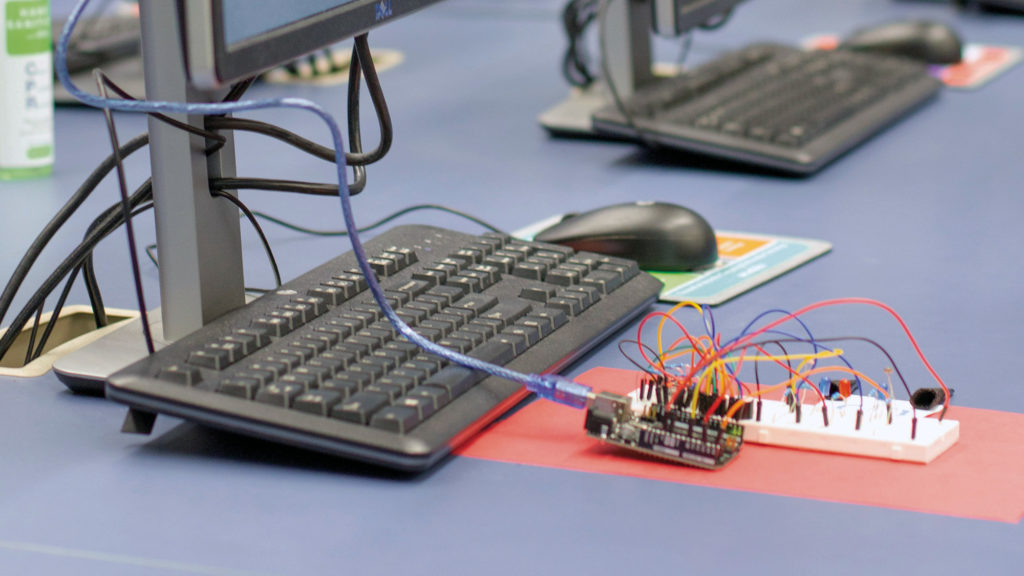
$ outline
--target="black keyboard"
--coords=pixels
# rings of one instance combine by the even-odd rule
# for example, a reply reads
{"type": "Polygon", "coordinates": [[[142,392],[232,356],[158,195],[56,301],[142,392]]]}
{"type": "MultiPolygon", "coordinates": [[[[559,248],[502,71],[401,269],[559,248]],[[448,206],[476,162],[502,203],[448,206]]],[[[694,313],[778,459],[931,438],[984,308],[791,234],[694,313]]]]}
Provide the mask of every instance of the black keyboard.
{"type": "MultiPolygon", "coordinates": [[[[399,336],[375,304],[351,252],[333,260],[234,311],[111,377],[106,386],[107,397],[145,411],[169,414],[209,425],[401,469],[416,470],[430,467],[468,437],[528,396],[522,385],[447,363],[399,336]]],[[[442,346],[523,372],[546,373],[559,371],[645,310],[656,299],[662,283],[638,269],[635,262],[492,234],[473,236],[425,226],[405,226],[389,231],[365,244],[370,261],[395,311],[421,334],[442,346]]]]}
{"type": "Polygon", "coordinates": [[[637,91],[622,104],[633,120],[632,126],[617,106],[609,106],[594,114],[594,128],[601,132],[647,140],[671,147],[800,174],[812,173],[937,94],[941,83],[928,74],[926,66],[903,58],[839,51],[806,51],[782,45],[757,44],[729,54],[676,77],[659,80],[637,91]]]}

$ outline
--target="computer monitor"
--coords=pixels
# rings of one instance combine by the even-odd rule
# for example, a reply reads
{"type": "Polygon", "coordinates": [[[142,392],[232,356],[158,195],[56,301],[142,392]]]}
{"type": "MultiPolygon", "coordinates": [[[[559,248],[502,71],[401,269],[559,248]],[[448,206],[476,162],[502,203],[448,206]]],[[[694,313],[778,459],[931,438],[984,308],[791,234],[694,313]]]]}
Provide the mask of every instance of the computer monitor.
{"type": "Polygon", "coordinates": [[[286,1],[258,0],[183,0],[183,17],[186,27],[186,45],[190,80],[198,88],[211,89],[248,77],[339,40],[359,34],[381,24],[411,13],[440,0],[290,0],[286,1]]]}
{"type": "MultiPolygon", "coordinates": [[[[222,99],[229,84],[415,11],[440,0],[180,0],[141,0],[140,7],[147,98],[151,100],[210,102],[222,99]]],[[[211,196],[208,179],[234,176],[234,151],[230,143],[208,158],[204,140],[152,118],[149,123],[157,240],[159,253],[163,337],[167,342],[181,337],[244,303],[239,213],[233,204],[211,196]]],[[[203,118],[178,117],[182,121],[201,127],[203,118]]]]}
{"type": "Polygon", "coordinates": [[[657,34],[667,36],[677,36],[700,26],[709,24],[727,13],[743,0],[652,0],[652,28],[657,34]]]}

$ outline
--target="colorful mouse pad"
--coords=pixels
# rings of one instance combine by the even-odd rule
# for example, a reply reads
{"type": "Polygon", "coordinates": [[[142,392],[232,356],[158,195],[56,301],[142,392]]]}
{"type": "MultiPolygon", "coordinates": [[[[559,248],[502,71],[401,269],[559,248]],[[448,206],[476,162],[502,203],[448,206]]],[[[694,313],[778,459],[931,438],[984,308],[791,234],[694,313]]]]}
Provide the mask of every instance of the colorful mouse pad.
{"type": "MultiPolygon", "coordinates": [[[[746,444],[737,458],[720,471],[704,471],[628,454],[584,435],[583,412],[549,402],[536,401],[489,428],[457,452],[462,456],[575,471],[626,476],[743,491],[904,510],[1017,524],[1024,516],[1024,443],[1019,430],[1024,429],[1024,414],[951,406],[947,416],[960,422],[960,441],[933,462],[926,465],[746,444]]],[[[598,367],[582,375],[578,380],[599,390],[627,393],[638,386],[639,372],[598,367]]]]}
{"type": "MultiPolygon", "coordinates": [[[[773,279],[831,250],[832,244],[820,240],[726,231],[716,231],[719,259],[713,267],[696,272],[650,272],[666,285],[658,299],[671,302],[690,301],[698,304],[717,305],[773,279]]],[[[561,220],[564,216],[558,215],[530,225],[512,233],[517,237],[527,239],[561,220]]]]}
{"type": "MultiPolygon", "coordinates": [[[[1009,46],[1000,46],[968,43],[963,46],[961,62],[950,65],[931,65],[929,69],[932,75],[939,79],[949,88],[964,90],[977,89],[998,77],[1018,63],[1024,54],[1020,48],[1009,46]]],[[[832,34],[820,34],[802,41],[804,48],[830,50],[835,49],[839,43],[839,37],[832,34]]]]}

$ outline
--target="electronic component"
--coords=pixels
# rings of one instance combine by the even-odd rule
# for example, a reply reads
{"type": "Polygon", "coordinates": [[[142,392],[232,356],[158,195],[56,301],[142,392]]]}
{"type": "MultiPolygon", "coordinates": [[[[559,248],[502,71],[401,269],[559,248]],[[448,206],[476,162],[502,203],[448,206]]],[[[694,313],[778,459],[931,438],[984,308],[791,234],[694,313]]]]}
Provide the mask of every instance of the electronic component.
{"type": "Polygon", "coordinates": [[[925,418],[927,412],[917,411],[916,417],[910,403],[902,400],[885,401],[865,394],[861,405],[861,397],[854,395],[841,400],[825,400],[828,422],[826,426],[821,404],[812,405],[764,399],[756,417],[741,420],[744,430],[744,440],[753,443],[905,461],[928,463],[955,444],[959,437],[959,422],[949,419],[925,418]]]}
{"type": "Polygon", "coordinates": [[[718,397],[703,395],[698,400],[698,410],[694,412],[677,406],[666,410],[669,390],[660,379],[645,381],[635,397],[605,392],[596,395],[588,406],[584,426],[588,435],[607,443],[681,464],[708,469],[718,469],[730,462],[739,452],[743,442],[744,428],[735,421],[723,425],[723,414],[736,400],[722,402],[718,397]]]}
{"type": "MultiPolygon", "coordinates": [[[[915,408],[926,410],[931,410],[947,401],[945,391],[940,388],[919,388],[912,393],[911,398],[911,402],[915,408]]],[[[949,393],[951,399],[954,390],[950,388],[949,393]]]]}

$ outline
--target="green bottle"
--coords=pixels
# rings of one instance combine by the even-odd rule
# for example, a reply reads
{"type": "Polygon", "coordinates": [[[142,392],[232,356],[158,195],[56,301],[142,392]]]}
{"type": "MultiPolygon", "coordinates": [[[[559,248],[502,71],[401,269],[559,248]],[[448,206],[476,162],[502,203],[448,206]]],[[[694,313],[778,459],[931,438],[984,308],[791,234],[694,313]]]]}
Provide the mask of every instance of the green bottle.
{"type": "Polygon", "coordinates": [[[46,176],[52,172],[54,153],[52,47],[49,0],[1,0],[3,24],[0,33],[0,181],[46,176]]]}

